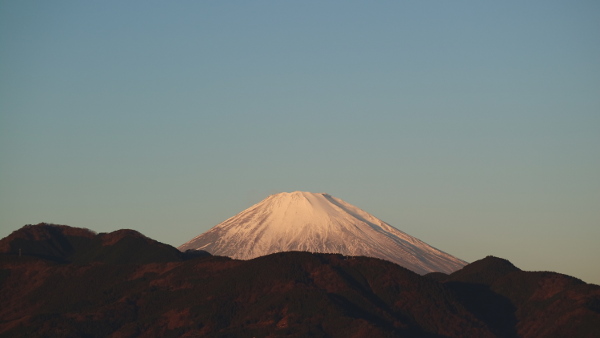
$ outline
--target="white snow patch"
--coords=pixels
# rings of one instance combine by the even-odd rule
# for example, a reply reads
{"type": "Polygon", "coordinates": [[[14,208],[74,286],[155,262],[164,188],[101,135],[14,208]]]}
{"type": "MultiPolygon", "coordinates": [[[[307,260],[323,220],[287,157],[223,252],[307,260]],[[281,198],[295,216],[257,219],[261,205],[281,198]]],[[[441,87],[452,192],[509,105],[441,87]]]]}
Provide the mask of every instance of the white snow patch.
{"type": "Polygon", "coordinates": [[[297,192],[275,194],[221,223],[179,247],[182,251],[201,248],[215,255],[227,256],[238,259],[249,259],[277,252],[290,251],[303,251],[327,253],[339,253],[350,256],[364,256],[380,258],[391,261],[421,274],[436,271],[450,273],[463,267],[467,263],[439,250],[399,230],[368,213],[342,200],[324,193],[297,192]]]}

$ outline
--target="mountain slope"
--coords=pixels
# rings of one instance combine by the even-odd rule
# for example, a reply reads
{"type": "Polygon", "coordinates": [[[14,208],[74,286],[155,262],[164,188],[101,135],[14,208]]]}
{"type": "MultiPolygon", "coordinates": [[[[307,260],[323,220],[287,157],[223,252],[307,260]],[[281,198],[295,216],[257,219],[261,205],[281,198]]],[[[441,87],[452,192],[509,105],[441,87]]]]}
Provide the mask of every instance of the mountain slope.
{"type": "Polygon", "coordinates": [[[0,241],[0,253],[27,256],[33,256],[61,263],[71,262],[83,264],[93,262],[102,262],[120,264],[141,264],[157,262],[181,261],[186,255],[170,246],[151,239],[134,230],[123,229],[108,233],[97,234],[91,230],[60,225],[41,223],[34,225],[27,225],[16,231],[0,241]]]}
{"type": "Polygon", "coordinates": [[[293,251],[302,251],[326,253],[339,253],[350,256],[364,256],[380,258],[396,263],[421,274],[437,271],[450,273],[464,266],[465,262],[433,247],[395,228],[362,210],[342,200],[327,194],[320,194],[305,192],[294,192],[273,195],[223,222],[179,247],[180,250],[195,249],[205,250],[215,255],[220,255],[240,259],[250,259],[276,252],[293,251]]]}
{"type": "Polygon", "coordinates": [[[98,263],[92,265],[58,264],[42,260],[19,259],[13,255],[9,261],[0,262],[0,299],[6,306],[0,308],[0,337],[88,336],[149,337],[267,337],[365,337],[494,337],[484,323],[480,321],[440,284],[386,261],[364,257],[347,259],[340,255],[299,252],[284,252],[243,261],[212,256],[184,261],[133,266],[98,263]]]}
{"type": "MultiPolygon", "coordinates": [[[[381,259],[301,252],[282,252],[244,261],[224,257],[201,255],[193,259],[135,264],[121,264],[115,259],[94,261],[84,264],[54,261],[38,255],[19,255],[12,252],[0,253],[0,330],[0,337],[254,337],[517,337],[596,337],[600,329],[600,287],[558,273],[522,271],[505,260],[489,256],[445,277],[439,273],[440,282],[381,259]]],[[[56,243],[75,234],[86,236],[94,233],[64,226],[54,226],[27,226],[0,242],[3,249],[17,237],[56,243]]],[[[101,241],[109,247],[128,238],[147,238],[136,232],[125,230],[108,234],[101,241]]],[[[122,245],[121,257],[134,256],[140,245],[122,245]]],[[[82,246],[75,246],[68,257],[83,257],[90,251],[82,246]]]]}
{"type": "MultiPolygon", "coordinates": [[[[600,286],[586,283],[576,278],[555,272],[538,272],[522,271],[505,259],[489,256],[481,260],[472,263],[447,277],[445,285],[456,293],[463,304],[482,319],[499,329],[511,328],[518,336],[545,337],[583,337],[589,335],[587,329],[595,328],[600,330],[600,286]]],[[[511,336],[504,330],[500,336],[511,336]]]]}

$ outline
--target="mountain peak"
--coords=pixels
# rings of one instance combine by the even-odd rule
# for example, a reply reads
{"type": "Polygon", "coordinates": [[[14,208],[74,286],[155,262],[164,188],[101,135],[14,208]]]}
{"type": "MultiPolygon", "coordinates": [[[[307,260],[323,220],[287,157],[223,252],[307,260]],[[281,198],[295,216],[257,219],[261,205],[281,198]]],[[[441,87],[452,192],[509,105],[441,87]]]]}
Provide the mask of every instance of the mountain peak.
{"type": "Polygon", "coordinates": [[[262,201],[267,201],[281,203],[308,203],[315,206],[327,204],[325,200],[326,199],[331,197],[331,195],[324,193],[314,193],[302,191],[296,191],[292,192],[284,192],[272,195],[262,201]]]}
{"type": "Polygon", "coordinates": [[[510,273],[521,270],[515,266],[508,260],[492,256],[487,256],[487,257],[469,264],[462,269],[450,275],[447,280],[452,281],[457,281],[475,283],[489,285],[500,278],[510,273]]]}
{"type": "Polygon", "coordinates": [[[214,255],[221,255],[239,259],[250,259],[272,253],[286,251],[303,251],[327,253],[339,253],[350,256],[366,256],[379,258],[394,262],[419,273],[438,271],[450,273],[464,266],[465,262],[430,246],[422,241],[403,232],[380,220],[374,216],[342,200],[325,193],[316,193],[295,191],[275,194],[223,222],[179,247],[181,251],[192,249],[198,249],[207,251],[214,255]]]}
{"type": "Polygon", "coordinates": [[[16,256],[30,256],[63,263],[70,262],[74,263],[109,262],[120,264],[142,264],[155,262],[178,261],[182,259],[182,254],[173,247],[153,240],[134,230],[123,229],[108,233],[102,233],[98,234],[85,228],[78,228],[62,225],[42,223],[35,225],[26,225],[0,241],[0,253],[16,256]]]}
{"type": "Polygon", "coordinates": [[[315,193],[304,191],[294,191],[292,192],[283,192],[272,195],[272,196],[285,197],[289,196],[294,197],[305,197],[323,195],[329,195],[325,193],[315,193]]]}

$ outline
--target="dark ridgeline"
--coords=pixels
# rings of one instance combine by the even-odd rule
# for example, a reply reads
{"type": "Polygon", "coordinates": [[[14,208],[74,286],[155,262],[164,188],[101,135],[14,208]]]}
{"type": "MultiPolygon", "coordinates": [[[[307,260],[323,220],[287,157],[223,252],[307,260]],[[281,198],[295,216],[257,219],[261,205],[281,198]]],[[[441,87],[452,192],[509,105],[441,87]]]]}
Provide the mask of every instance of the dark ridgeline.
{"type": "Polygon", "coordinates": [[[205,252],[182,252],[130,230],[122,230],[106,234],[97,234],[88,230],[56,225],[41,224],[22,228],[0,241],[0,337],[126,337],[149,336],[172,337],[188,336],[225,337],[480,337],[597,337],[600,330],[600,287],[565,275],[551,272],[524,272],[501,258],[487,257],[451,274],[435,273],[422,276],[389,262],[373,258],[299,252],[278,253],[246,261],[213,256],[205,252]]]}

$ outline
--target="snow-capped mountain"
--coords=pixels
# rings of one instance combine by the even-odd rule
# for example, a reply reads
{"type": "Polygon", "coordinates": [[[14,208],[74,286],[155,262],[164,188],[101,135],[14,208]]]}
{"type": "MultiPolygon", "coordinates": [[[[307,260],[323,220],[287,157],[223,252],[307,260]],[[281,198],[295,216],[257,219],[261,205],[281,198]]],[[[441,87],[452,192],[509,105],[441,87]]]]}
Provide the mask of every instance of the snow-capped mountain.
{"type": "Polygon", "coordinates": [[[450,273],[464,267],[467,263],[395,228],[362,210],[342,200],[323,193],[293,192],[275,194],[221,223],[179,247],[181,251],[191,249],[204,250],[216,255],[226,256],[238,259],[249,259],[273,253],[287,251],[304,251],[326,253],[338,253],[350,256],[366,256],[384,259],[398,264],[421,274],[437,271],[446,273],[450,273]]]}

